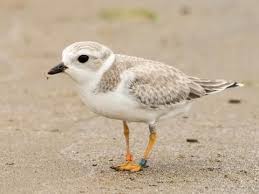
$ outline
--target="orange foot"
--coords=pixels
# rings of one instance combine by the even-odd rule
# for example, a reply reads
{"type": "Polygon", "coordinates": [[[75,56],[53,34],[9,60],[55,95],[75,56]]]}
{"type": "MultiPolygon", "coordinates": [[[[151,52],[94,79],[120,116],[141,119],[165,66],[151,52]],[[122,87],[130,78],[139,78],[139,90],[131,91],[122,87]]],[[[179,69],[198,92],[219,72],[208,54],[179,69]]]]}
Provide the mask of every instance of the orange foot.
{"type": "Polygon", "coordinates": [[[141,165],[137,164],[132,161],[127,161],[121,164],[116,166],[112,166],[111,168],[117,171],[124,171],[137,172],[142,170],[143,169],[141,165]]]}

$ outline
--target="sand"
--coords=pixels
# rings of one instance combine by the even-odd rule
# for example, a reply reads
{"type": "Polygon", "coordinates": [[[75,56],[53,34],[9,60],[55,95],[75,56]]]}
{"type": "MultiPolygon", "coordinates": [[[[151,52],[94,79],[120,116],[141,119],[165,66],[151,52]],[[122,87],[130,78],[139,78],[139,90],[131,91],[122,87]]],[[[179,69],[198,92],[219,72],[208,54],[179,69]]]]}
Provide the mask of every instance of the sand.
{"type": "MultiPolygon", "coordinates": [[[[162,1],[138,0],[124,1],[113,0],[107,1],[78,1],[2,0],[0,4],[0,89],[1,93],[0,104],[0,193],[259,193],[259,106],[258,102],[259,92],[258,63],[259,43],[259,1],[252,0],[182,1],[170,0],[162,1]],[[109,167],[123,161],[125,148],[121,122],[100,117],[92,113],[82,104],[70,79],[64,75],[55,76],[47,80],[45,74],[49,69],[60,62],[62,49],[74,41],[95,40],[112,48],[115,52],[138,56],[161,61],[179,68],[187,74],[211,79],[222,78],[244,82],[247,86],[197,100],[189,113],[160,123],[158,127],[158,141],[150,158],[149,167],[138,173],[116,172],[109,167]],[[187,139],[195,139],[199,142],[187,142],[187,139]]],[[[140,159],[148,139],[147,125],[131,123],[131,146],[136,160],[140,159]]]]}

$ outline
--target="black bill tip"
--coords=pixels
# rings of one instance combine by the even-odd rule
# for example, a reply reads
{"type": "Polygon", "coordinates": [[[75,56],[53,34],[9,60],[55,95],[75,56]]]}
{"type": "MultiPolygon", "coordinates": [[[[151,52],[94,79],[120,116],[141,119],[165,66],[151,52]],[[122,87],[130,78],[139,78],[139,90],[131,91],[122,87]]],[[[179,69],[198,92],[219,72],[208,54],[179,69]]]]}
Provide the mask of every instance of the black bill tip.
{"type": "Polygon", "coordinates": [[[65,69],[67,69],[67,65],[66,67],[63,62],[59,64],[51,69],[48,73],[49,75],[53,75],[59,73],[64,72],[65,69]]]}

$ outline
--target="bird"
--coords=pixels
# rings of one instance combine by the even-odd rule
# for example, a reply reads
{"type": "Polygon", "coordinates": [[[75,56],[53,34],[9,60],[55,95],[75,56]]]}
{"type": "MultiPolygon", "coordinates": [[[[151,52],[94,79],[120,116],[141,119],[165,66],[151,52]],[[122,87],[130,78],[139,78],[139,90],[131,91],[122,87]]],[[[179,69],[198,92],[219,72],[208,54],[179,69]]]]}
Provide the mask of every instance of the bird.
{"type": "Polygon", "coordinates": [[[99,115],[112,119],[121,120],[122,122],[126,145],[126,152],[125,161],[121,164],[112,166],[112,168],[118,171],[124,171],[137,172],[146,168],[148,159],[157,139],[157,124],[161,119],[173,117],[190,109],[191,103],[197,99],[205,96],[223,91],[229,88],[240,87],[244,85],[234,81],[227,81],[222,79],[212,80],[189,76],[171,65],[160,62],[137,57],[114,53],[111,49],[104,45],[97,42],[90,41],[74,42],[65,48],[62,53],[62,61],[48,71],[49,76],[60,73],[65,73],[74,81],[83,102],[91,111],[99,115]],[[140,122],[148,124],[149,134],[149,138],[147,146],[139,163],[135,162],[132,153],[130,149],[129,136],[130,131],[128,125],[129,122],[140,122]]]}

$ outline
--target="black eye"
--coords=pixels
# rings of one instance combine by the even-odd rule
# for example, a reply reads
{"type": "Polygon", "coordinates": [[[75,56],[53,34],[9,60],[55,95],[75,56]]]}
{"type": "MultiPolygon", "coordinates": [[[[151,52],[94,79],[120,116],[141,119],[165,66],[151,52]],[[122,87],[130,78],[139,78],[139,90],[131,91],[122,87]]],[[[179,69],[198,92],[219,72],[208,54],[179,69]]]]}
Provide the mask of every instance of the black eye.
{"type": "Polygon", "coordinates": [[[78,58],[78,60],[80,63],[84,63],[88,61],[89,57],[86,55],[80,55],[78,58]]]}

